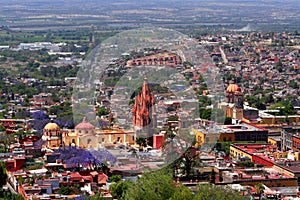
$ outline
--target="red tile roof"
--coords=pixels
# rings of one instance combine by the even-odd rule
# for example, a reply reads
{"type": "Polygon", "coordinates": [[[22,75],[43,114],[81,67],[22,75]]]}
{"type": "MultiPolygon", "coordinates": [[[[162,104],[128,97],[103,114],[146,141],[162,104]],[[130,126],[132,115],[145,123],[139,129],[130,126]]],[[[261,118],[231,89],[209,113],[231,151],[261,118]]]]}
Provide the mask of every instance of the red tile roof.
{"type": "Polygon", "coordinates": [[[98,184],[106,184],[107,178],[108,180],[108,176],[106,174],[102,173],[100,174],[98,174],[98,184]]]}

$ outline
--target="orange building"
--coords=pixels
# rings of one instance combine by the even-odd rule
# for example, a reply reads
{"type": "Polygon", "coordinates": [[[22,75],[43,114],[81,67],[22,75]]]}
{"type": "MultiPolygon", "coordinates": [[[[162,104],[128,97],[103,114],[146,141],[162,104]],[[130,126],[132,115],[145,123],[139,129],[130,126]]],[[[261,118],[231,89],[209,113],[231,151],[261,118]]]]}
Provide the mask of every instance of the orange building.
{"type": "Polygon", "coordinates": [[[298,133],[299,134],[294,134],[292,137],[292,150],[299,151],[300,149],[300,134],[298,133]]]}

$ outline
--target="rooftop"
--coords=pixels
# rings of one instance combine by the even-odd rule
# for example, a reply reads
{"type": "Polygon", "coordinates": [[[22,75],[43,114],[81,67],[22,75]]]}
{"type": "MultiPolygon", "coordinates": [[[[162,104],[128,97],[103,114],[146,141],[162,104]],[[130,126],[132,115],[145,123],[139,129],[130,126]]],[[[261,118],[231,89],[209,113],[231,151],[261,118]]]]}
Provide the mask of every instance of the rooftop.
{"type": "Polygon", "coordinates": [[[249,124],[245,123],[240,123],[242,124],[228,125],[222,125],[218,126],[220,127],[222,131],[226,132],[247,131],[261,131],[265,129],[249,124]]]}
{"type": "Polygon", "coordinates": [[[251,154],[256,153],[260,153],[271,152],[275,152],[279,149],[275,146],[270,144],[232,144],[232,146],[237,147],[240,149],[246,151],[244,152],[253,153],[251,154]]]}
{"type": "Polygon", "coordinates": [[[300,173],[300,161],[295,161],[287,160],[283,160],[285,161],[277,162],[274,164],[276,165],[293,173],[300,173]]]}
{"type": "Polygon", "coordinates": [[[224,180],[228,181],[226,182],[235,181],[233,180],[237,181],[256,180],[275,179],[287,179],[294,178],[294,177],[287,174],[285,174],[278,170],[274,168],[260,168],[254,169],[256,168],[252,168],[250,169],[238,169],[231,172],[228,171],[224,172],[224,180]]]}

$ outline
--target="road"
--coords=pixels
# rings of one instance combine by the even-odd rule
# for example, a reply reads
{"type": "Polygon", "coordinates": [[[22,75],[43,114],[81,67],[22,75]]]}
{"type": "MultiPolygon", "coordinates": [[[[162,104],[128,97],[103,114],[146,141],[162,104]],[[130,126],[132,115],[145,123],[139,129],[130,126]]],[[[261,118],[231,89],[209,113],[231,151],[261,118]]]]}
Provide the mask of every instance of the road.
{"type": "Polygon", "coordinates": [[[228,61],[226,55],[221,47],[219,49],[221,53],[222,58],[225,64],[228,64],[228,61]]]}

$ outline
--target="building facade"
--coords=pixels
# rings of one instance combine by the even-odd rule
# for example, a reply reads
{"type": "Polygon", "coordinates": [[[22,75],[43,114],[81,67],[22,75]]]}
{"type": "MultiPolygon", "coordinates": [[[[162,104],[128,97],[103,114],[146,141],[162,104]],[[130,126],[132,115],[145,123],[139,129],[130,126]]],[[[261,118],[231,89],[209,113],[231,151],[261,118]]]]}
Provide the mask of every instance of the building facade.
{"type": "Polygon", "coordinates": [[[267,142],[268,138],[268,130],[263,128],[258,127],[251,124],[243,123],[239,124],[231,125],[216,125],[214,129],[216,131],[212,132],[208,132],[205,130],[194,130],[194,132],[196,136],[196,145],[199,146],[206,143],[226,142],[245,141],[262,141],[267,142]]]}
{"type": "Polygon", "coordinates": [[[134,131],[130,130],[121,130],[116,127],[112,127],[111,129],[104,130],[96,129],[96,127],[90,123],[84,118],[82,122],[75,126],[75,130],[68,130],[68,132],[64,132],[63,137],[63,141],[64,145],[69,146],[76,146],[91,149],[97,149],[105,147],[107,145],[131,145],[135,143],[135,135],[134,131]]]}
{"type": "MultiPolygon", "coordinates": [[[[300,134],[300,126],[285,126],[287,127],[282,127],[281,134],[281,149],[284,150],[292,150],[293,148],[293,136],[298,134],[299,132],[300,134]]],[[[296,146],[297,141],[297,137],[294,137],[294,143],[296,146]]]]}
{"type": "Polygon", "coordinates": [[[232,80],[226,90],[226,104],[227,102],[228,106],[226,106],[226,116],[231,118],[233,119],[242,120],[243,118],[243,98],[244,94],[243,94],[241,89],[238,85],[234,83],[234,80],[232,80]]]}
{"type": "Polygon", "coordinates": [[[135,99],[135,102],[132,108],[132,121],[134,126],[138,128],[143,128],[151,124],[151,118],[152,116],[152,125],[155,126],[155,119],[153,116],[155,113],[155,105],[154,107],[155,101],[153,92],[152,95],[149,88],[149,87],[147,78],[145,76],[144,80],[141,93],[138,93],[138,94],[135,99]]]}

